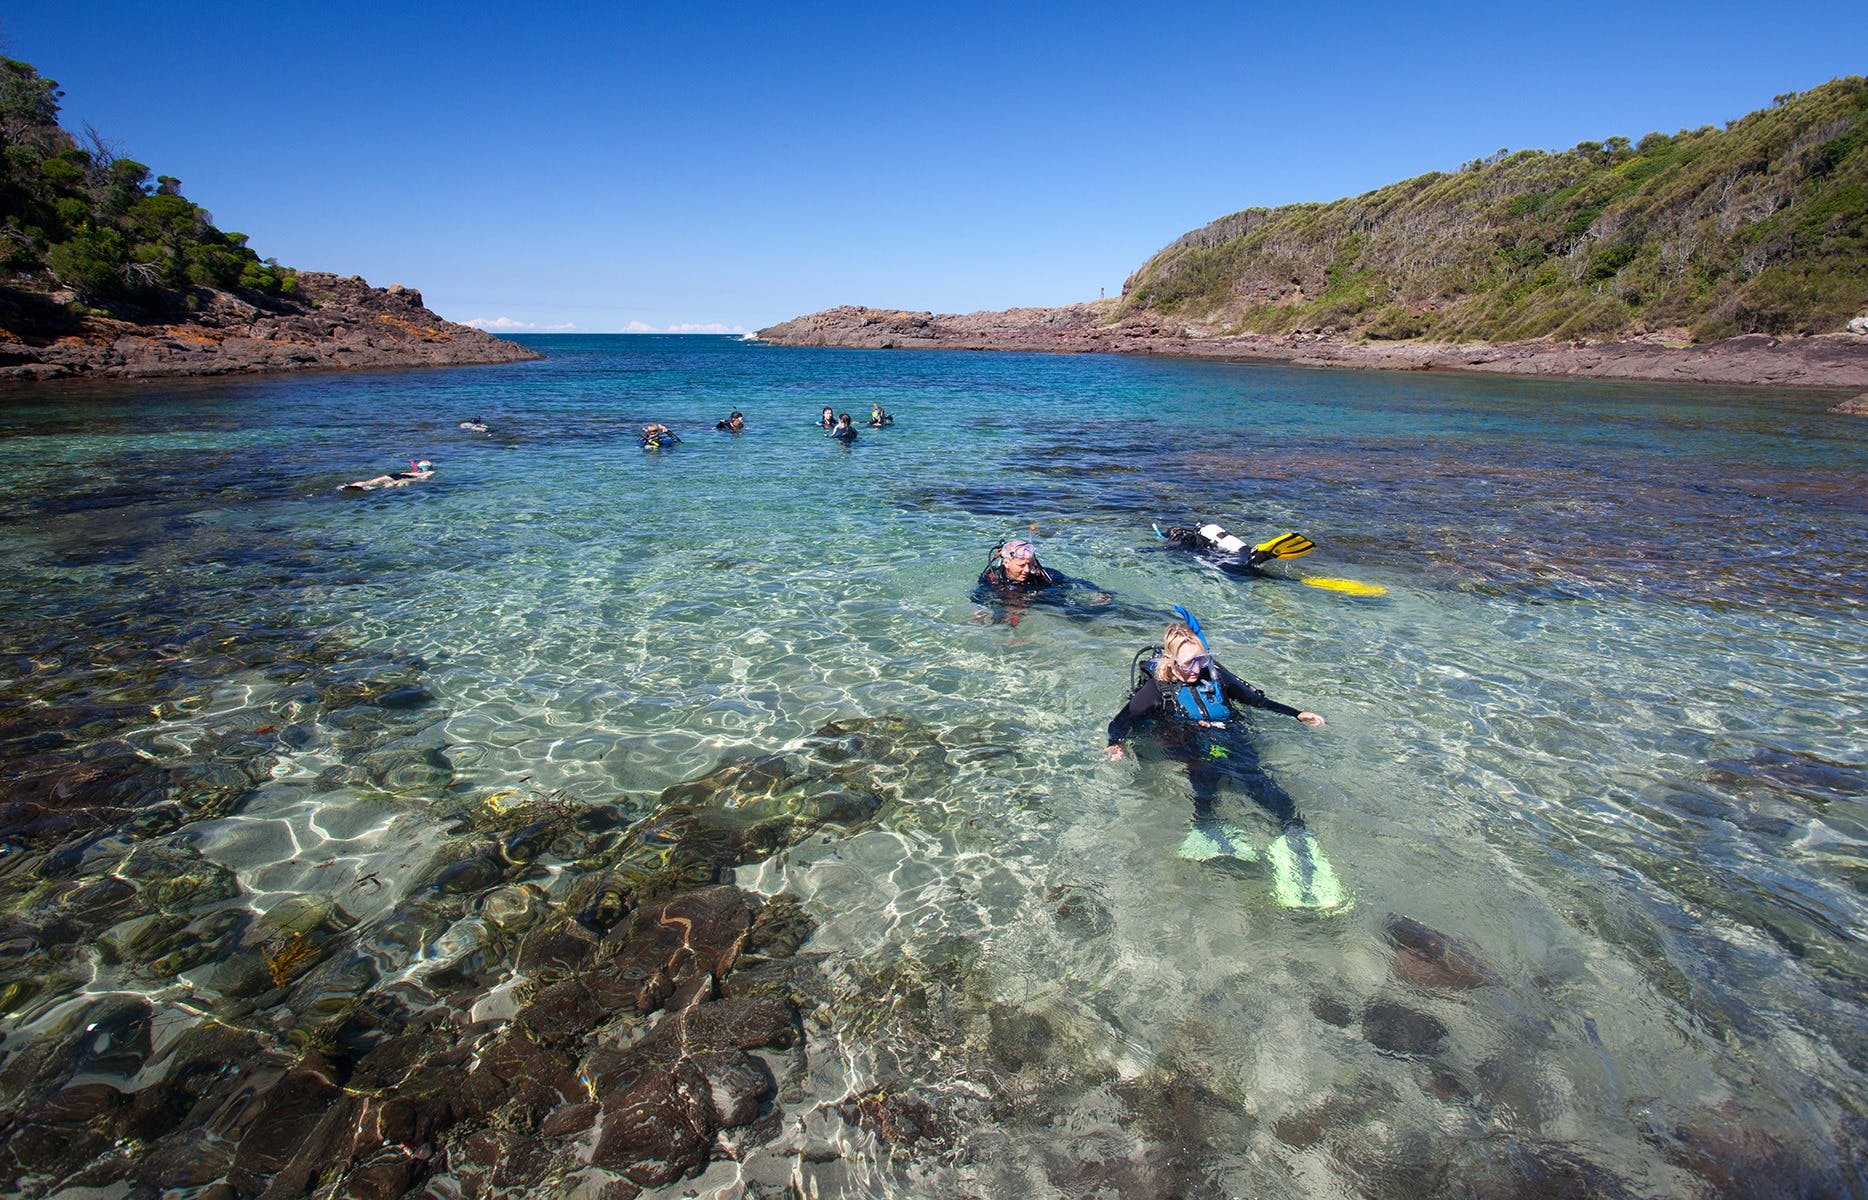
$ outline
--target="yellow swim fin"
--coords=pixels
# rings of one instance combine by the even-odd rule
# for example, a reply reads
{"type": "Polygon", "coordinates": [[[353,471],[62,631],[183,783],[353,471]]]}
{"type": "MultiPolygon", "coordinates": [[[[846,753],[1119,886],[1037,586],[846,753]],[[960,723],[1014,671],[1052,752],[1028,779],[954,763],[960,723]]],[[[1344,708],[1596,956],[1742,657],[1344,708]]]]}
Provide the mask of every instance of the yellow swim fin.
{"type": "Polygon", "coordinates": [[[1315,543],[1303,535],[1293,532],[1288,532],[1268,541],[1255,546],[1251,558],[1255,562],[1278,558],[1291,558],[1301,556],[1310,552],[1316,548],[1315,543]]]}
{"type": "Polygon", "coordinates": [[[1381,586],[1348,579],[1324,577],[1304,577],[1299,581],[1306,585],[1322,589],[1336,591],[1358,596],[1379,596],[1387,594],[1387,589],[1381,586]]]}

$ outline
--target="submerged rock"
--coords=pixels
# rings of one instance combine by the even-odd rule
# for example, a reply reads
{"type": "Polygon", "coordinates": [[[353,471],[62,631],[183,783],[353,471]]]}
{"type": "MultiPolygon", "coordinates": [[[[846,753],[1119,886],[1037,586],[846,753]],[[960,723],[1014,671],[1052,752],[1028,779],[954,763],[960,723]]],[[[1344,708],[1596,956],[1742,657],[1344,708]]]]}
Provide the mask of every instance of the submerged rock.
{"type": "Polygon", "coordinates": [[[592,929],[608,929],[626,911],[667,892],[722,882],[732,868],[763,859],[826,828],[851,829],[867,824],[908,789],[943,777],[948,763],[945,748],[929,730],[906,718],[878,718],[829,723],[804,740],[796,751],[750,758],[731,758],[703,776],[665,789],[655,812],[632,827],[604,857],[605,876],[582,887],[575,898],[581,920],[592,929]]]}
{"type": "Polygon", "coordinates": [[[1372,1045],[1389,1052],[1407,1055],[1428,1055],[1438,1050],[1448,1031],[1444,1024],[1433,1016],[1388,1001],[1375,1001],[1365,1008],[1362,1017],[1362,1034],[1372,1045]]]}
{"type": "MultiPolygon", "coordinates": [[[[791,986],[772,986],[810,968],[790,956],[808,932],[794,901],[767,904],[727,886],[677,893],[639,910],[600,941],[566,911],[526,888],[499,887],[478,902],[482,918],[510,931],[524,924],[514,965],[538,983],[512,1021],[478,1021],[410,992],[420,1011],[386,991],[358,989],[343,1006],[319,1017],[320,1000],[357,960],[337,960],[281,987],[309,1040],[297,1042],[262,1024],[248,1030],[209,1020],[156,1043],[158,1012],[148,1001],[110,997],[70,1013],[21,1052],[0,1059],[0,1186],[137,1187],[155,1191],[204,1188],[224,1179],[228,1196],[402,1195],[439,1170],[468,1196],[492,1187],[537,1193],[584,1171],[610,1195],[675,1181],[729,1148],[741,1154],[777,1133],[778,1080],[756,1050],[784,1050],[800,1041],[800,1017],[791,986]],[[734,992],[740,954],[756,943],[763,977],[734,992]]],[[[347,936],[341,908],[308,898],[276,907],[254,929],[267,938],[347,936]]]]}
{"type": "MultiPolygon", "coordinates": [[[[664,794],[667,803],[631,826],[624,806],[583,807],[552,798],[492,797],[441,813],[456,829],[383,912],[353,892],[291,896],[256,916],[232,873],[141,828],[122,845],[71,827],[32,826],[65,809],[14,806],[15,828],[42,828],[60,845],[3,865],[28,882],[19,914],[0,917],[0,1007],[64,1004],[57,949],[89,936],[113,970],[189,989],[187,1006],[169,1011],[140,1000],[74,1011],[26,1051],[0,1056],[0,1185],[259,1196],[406,1195],[437,1174],[436,1193],[534,1192],[576,1179],[593,1193],[620,1194],[681,1179],[720,1154],[748,1155],[783,1129],[781,1095],[805,1069],[800,1006],[830,992],[802,951],[812,926],[795,899],[762,900],[720,882],[731,870],[821,830],[870,822],[886,805],[945,778],[946,752],[937,738],[913,722],[890,719],[829,724],[784,754],[733,762],[664,794]]],[[[262,734],[247,731],[233,760],[139,776],[128,761],[73,782],[44,782],[41,798],[154,797],[182,812],[181,791],[235,805],[271,770],[262,734]]],[[[335,750],[383,787],[441,788],[453,776],[440,747],[373,720],[338,736],[335,750]]],[[[359,684],[328,680],[300,714],[397,714],[428,707],[402,683],[385,687],[380,670],[358,668],[359,684]]],[[[936,1126],[915,1106],[877,1101],[852,1110],[893,1135],[925,1143],[936,1126]]]]}
{"type": "Polygon", "coordinates": [[[875,1134],[884,1144],[893,1147],[938,1146],[946,1143],[950,1137],[934,1105],[919,1096],[907,1095],[879,1085],[836,1106],[837,1113],[851,1124],[875,1134]]]}
{"type": "Polygon", "coordinates": [[[1392,977],[1411,986],[1429,990],[1465,990],[1500,983],[1500,977],[1469,944],[1441,933],[1409,917],[1391,913],[1385,927],[1386,937],[1398,949],[1391,965],[1392,977]]]}

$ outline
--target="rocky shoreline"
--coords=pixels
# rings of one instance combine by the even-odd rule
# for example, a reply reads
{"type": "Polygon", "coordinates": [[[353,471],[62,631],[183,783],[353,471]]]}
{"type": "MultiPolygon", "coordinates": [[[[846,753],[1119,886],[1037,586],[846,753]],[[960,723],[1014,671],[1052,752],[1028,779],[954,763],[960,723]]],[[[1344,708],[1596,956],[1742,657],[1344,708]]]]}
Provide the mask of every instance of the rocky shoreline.
{"type": "MultiPolygon", "coordinates": [[[[1226,334],[1141,313],[1121,314],[1117,300],[967,314],[932,314],[843,306],[803,316],[758,332],[761,340],[781,345],[862,348],[1134,353],[1371,369],[1436,370],[1542,376],[1566,376],[1765,387],[1852,390],[1868,388],[1868,336],[1848,332],[1790,339],[1751,335],[1699,345],[1655,337],[1616,342],[1449,343],[1356,341],[1328,334],[1226,334]]],[[[1868,396],[1856,396],[1837,411],[1868,412],[1868,396]]]]}
{"type": "Polygon", "coordinates": [[[400,286],[374,288],[360,278],[301,271],[297,297],[275,301],[202,288],[191,295],[192,308],[177,306],[169,311],[124,310],[116,315],[75,314],[55,297],[0,286],[0,380],[141,379],[327,369],[367,369],[495,364],[534,360],[543,356],[519,344],[443,319],[425,307],[420,292],[400,286]]]}

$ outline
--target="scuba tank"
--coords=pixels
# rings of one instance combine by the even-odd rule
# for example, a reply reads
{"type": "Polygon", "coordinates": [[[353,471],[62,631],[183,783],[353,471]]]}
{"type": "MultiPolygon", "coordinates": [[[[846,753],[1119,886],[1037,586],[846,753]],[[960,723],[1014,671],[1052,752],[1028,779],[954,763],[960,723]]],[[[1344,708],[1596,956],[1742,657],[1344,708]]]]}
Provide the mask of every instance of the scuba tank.
{"type": "Polygon", "coordinates": [[[1215,522],[1198,527],[1196,533],[1210,548],[1233,556],[1249,551],[1252,547],[1242,539],[1229,533],[1215,522]]]}

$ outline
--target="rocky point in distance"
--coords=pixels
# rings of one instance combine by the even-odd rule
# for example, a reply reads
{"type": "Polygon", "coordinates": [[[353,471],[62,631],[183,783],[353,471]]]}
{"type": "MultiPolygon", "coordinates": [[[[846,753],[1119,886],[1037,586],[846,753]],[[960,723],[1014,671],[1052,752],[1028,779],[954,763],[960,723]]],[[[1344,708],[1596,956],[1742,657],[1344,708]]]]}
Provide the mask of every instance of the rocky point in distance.
{"type": "Polygon", "coordinates": [[[219,229],[207,212],[182,194],[181,181],[124,156],[93,131],[82,142],[59,125],[59,89],[29,64],[0,56],[0,379],[35,380],[79,377],[134,378],[332,368],[370,368],[510,362],[541,357],[524,347],[440,318],[424,306],[420,294],[406,288],[372,289],[360,278],[290,270],[250,249],[244,234],[219,229]]]}
{"type": "MultiPolygon", "coordinates": [[[[1568,151],[1506,151],[1341,200],[1235,212],[1177,238],[1129,276],[1116,300],[957,315],[842,307],[794,319],[759,333],[778,344],[866,347],[1131,352],[1277,360],[1309,365],[1478,371],[1848,390],[1868,387],[1868,148],[1868,79],[1850,76],[1789,96],[1724,126],[1582,143],[1568,151]]],[[[1862,412],[1868,398],[1858,397],[1843,409],[1862,412]]]]}
{"type": "Polygon", "coordinates": [[[197,308],[175,319],[134,319],[98,313],[77,314],[50,298],[0,286],[0,378],[35,380],[66,378],[146,378],[319,369],[354,369],[469,365],[535,360],[542,356],[524,346],[442,318],[425,307],[420,292],[401,286],[373,288],[360,278],[299,271],[297,294],[287,299],[221,291],[196,292],[197,308]]]}
{"type": "Polygon", "coordinates": [[[1868,387],[1868,321],[1860,331],[1780,338],[1755,333],[1698,345],[1662,334],[1608,341],[1539,339],[1505,343],[1369,342],[1339,333],[1300,331],[1281,334],[1230,333],[1141,313],[1121,313],[1117,299],[1060,306],[962,314],[914,313],[844,305],[759,330],[758,340],[780,345],[859,348],[1141,353],[1360,368],[1473,371],[1530,375],[1571,375],[1732,385],[1845,389],[1868,387]]]}

